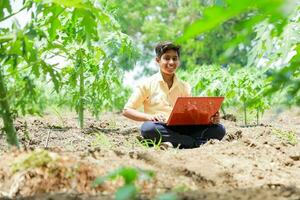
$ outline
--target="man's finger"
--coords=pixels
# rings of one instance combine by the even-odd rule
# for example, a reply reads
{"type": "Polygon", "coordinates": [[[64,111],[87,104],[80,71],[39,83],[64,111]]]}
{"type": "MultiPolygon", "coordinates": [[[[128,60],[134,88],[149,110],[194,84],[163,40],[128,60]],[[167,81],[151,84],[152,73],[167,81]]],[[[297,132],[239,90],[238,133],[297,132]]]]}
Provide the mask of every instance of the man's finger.
{"type": "Polygon", "coordinates": [[[211,120],[213,124],[216,124],[220,122],[220,118],[218,116],[214,116],[214,118],[213,116],[211,120]]]}
{"type": "Polygon", "coordinates": [[[164,118],[160,118],[160,121],[163,122],[166,120],[164,118]]]}

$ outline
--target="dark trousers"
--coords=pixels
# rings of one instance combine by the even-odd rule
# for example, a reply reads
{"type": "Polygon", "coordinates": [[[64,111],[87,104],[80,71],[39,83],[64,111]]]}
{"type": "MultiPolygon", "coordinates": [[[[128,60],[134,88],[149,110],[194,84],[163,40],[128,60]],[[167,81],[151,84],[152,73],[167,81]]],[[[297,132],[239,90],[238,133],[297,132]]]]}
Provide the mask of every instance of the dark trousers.
{"type": "Polygon", "coordinates": [[[196,125],[174,126],[167,126],[166,124],[157,122],[147,121],[142,124],[141,128],[141,132],[142,136],[146,139],[150,139],[156,142],[160,141],[165,142],[171,142],[175,148],[176,147],[179,146],[179,148],[193,148],[198,147],[206,142],[210,139],[216,139],[220,140],[224,137],[225,133],[225,129],[222,124],[206,125],[196,125]]]}

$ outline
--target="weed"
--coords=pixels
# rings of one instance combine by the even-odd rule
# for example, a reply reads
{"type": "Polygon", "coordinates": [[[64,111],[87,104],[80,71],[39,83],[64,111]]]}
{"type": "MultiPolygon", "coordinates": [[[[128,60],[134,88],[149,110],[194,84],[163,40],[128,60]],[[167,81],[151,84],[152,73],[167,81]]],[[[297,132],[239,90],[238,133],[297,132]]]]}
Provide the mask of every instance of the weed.
{"type": "Polygon", "coordinates": [[[109,123],[108,128],[112,128],[113,129],[117,128],[117,126],[116,119],[114,118],[110,120],[109,119],[109,123]]]}
{"type": "Polygon", "coordinates": [[[296,145],[298,142],[296,134],[292,131],[286,131],[278,129],[273,128],[272,131],[277,137],[293,145],[296,145]]]}
{"type": "Polygon", "coordinates": [[[106,149],[111,149],[113,145],[112,144],[108,137],[103,133],[101,132],[97,132],[93,134],[96,136],[94,137],[96,137],[92,143],[91,144],[92,147],[98,147],[106,149]]]}
{"type": "Polygon", "coordinates": [[[65,127],[65,124],[63,119],[60,113],[57,108],[56,109],[53,105],[52,108],[54,112],[60,121],[61,125],[61,127],[65,127]]]}
{"type": "Polygon", "coordinates": [[[180,193],[186,192],[190,190],[190,189],[187,185],[183,184],[178,184],[180,185],[176,185],[172,190],[173,192],[180,193]]]}
{"type": "Polygon", "coordinates": [[[28,128],[27,121],[25,121],[24,127],[25,125],[24,130],[24,132],[25,140],[28,141],[30,140],[28,128]]]}
{"type": "Polygon", "coordinates": [[[158,129],[156,127],[155,129],[159,134],[160,136],[158,141],[149,139],[144,139],[140,141],[139,142],[144,146],[148,148],[150,147],[154,147],[156,149],[160,149],[160,146],[162,142],[162,135],[158,129]]]}

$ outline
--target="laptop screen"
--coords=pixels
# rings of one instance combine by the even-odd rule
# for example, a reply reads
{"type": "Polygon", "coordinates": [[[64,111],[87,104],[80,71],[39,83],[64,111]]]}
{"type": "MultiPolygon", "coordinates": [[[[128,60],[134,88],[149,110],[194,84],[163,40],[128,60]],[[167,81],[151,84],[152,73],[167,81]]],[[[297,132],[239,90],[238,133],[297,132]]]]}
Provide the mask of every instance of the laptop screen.
{"type": "Polygon", "coordinates": [[[178,97],[172,111],[167,122],[167,125],[206,125],[211,124],[211,117],[216,114],[219,110],[224,99],[224,97],[178,97]]]}

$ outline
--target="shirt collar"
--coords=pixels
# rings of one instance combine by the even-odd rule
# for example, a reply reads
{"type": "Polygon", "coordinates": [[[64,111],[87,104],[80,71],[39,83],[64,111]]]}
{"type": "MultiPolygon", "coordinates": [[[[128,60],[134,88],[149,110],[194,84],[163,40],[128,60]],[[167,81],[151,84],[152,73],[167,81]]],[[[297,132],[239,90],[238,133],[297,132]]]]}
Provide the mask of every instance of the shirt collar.
{"type": "MultiPolygon", "coordinates": [[[[161,72],[160,71],[156,74],[156,78],[159,82],[164,83],[165,81],[163,79],[161,72]]],[[[173,83],[172,88],[176,86],[177,86],[178,82],[178,80],[176,74],[174,74],[173,83]]]]}

